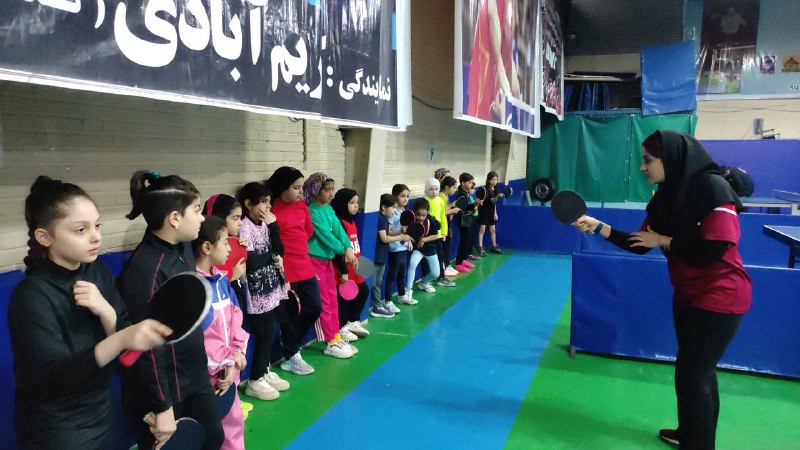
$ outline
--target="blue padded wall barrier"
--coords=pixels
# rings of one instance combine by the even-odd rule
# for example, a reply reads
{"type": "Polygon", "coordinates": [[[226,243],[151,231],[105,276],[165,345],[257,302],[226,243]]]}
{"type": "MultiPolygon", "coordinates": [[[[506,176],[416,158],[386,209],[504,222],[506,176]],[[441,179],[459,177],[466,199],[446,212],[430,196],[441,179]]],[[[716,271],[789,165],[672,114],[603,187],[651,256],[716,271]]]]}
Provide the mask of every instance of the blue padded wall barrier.
{"type": "MultiPolygon", "coordinates": [[[[665,260],[652,259],[627,256],[581,253],[573,256],[573,280],[572,319],[570,345],[575,349],[589,352],[658,360],[674,360],[677,346],[672,323],[671,300],[672,289],[668,276],[665,260]]],[[[720,363],[721,367],[800,378],[800,361],[791,349],[800,348],[800,327],[796,327],[796,318],[800,316],[800,302],[796,301],[800,286],[800,270],[754,266],[746,266],[753,281],[753,301],[751,310],[744,316],[737,333],[720,363]]]]}

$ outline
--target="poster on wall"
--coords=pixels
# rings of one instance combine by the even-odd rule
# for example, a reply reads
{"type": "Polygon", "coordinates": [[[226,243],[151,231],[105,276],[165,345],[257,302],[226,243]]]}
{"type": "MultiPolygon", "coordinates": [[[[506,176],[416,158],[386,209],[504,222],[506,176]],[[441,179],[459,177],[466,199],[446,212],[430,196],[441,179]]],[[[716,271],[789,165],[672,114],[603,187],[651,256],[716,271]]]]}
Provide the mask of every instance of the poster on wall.
{"type": "Polygon", "coordinates": [[[546,111],[556,115],[559,119],[563,119],[563,88],[564,69],[563,38],[560,19],[553,0],[542,0],[541,14],[542,36],[541,43],[542,91],[541,103],[546,111]]]}
{"type": "Polygon", "coordinates": [[[0,75],[2,79],[224,107],[299,117],[320,118],[331,122],[401,129],[406,125],[398,117],[398,96],[408,94],[397,92],[397,23],[407,23],[396,19],[395,0],[331,0],[323,2],[303,0],[207,0],[116,0],[112,1],[52,0],[10,0],[0,3],[0,75]]]}
{"type": "Polygon", "coordinates": [[[539,0],[455,0],[456,17],[455,50],[454,117],[535,137],[540,135],[539,90],[540,83],[538,42],[539,38],[538,16],[539,0]]]}
{"type": "Polygon", "coordinates": [[[794,68],[800,56],[800,29],[797,25],[797,19],[800,15],[800,2],[793,0],[693,0],[686,3],[686,36],[699,38],[697,57],[697,93],[699,99],[774,98],[800,96],[800,73],[794,68]]]}

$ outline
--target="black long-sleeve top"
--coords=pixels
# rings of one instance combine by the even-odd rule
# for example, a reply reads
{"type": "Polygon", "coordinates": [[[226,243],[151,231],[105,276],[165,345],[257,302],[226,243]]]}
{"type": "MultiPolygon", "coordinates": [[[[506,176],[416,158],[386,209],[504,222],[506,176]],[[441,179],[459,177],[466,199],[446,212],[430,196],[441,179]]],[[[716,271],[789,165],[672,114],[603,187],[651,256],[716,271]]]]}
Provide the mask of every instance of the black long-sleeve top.
{"type": "MultiPolygon", "coordinates": [[[[154,412],[159,413],[210,386],[206,367],[207,363],[202,332],[199,327],[184,339],[174,344],[156,347],[142,355],[132,367],[124,371],[123,384],[123,397],[127,407],[138,413],[154,412]]],[[[119,280],[119,287],[131,321],[137,323],[146,318],[146,308],[156,290],[171,277],[184,272],[195,272],[194,258],[189,243],[171,244],[146,231],[143,239],[125,266],[119,280]]]]}
{"type": "MultiPolygon", "coordinates": [[[[690,263],[701,264],[705,262],[717,261],[722,259],[730,244],[727,242],[704,239],[698,236],[689,236],[680,238],[673,237],[670,246],[670,252],[673,256],[682,258],[690,263]]],[[[652,249],[645,247],[632,247],[630,239],[631,233],[620,231],[612,228],[609,236],[608,241],[620,248],[641,255],[646,253],[652,249]]]]}
{"type": "Polygon", "coordinates": [[[106,265],[99,261],[82,265],[76,270],[70,270],[46,260],[37,270],[29,271],[13,292],[8,309],[8,325],[14,360],[17,441],[20,448],[53,449],[86,449],[114,448],[110,441],[113,425],[110,388],[111,366],[98,367],[94,353],[95,346],[107,336],[99,318],[90,311],[74,304],[73,285],[79,280],[93,283],[117,313],[117,331],[128,324],[125,314],[125,306],[117,291],[112,274],[106,265]]]}

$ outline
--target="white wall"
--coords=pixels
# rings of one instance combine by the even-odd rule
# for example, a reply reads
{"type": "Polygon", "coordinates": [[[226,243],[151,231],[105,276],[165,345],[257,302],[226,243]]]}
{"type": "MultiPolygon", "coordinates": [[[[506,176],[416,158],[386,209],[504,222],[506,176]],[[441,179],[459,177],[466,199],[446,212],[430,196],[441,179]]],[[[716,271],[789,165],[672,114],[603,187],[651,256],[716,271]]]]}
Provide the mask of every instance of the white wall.
{"type": "Polygon", "coordinates": [[[308,121],[306,137],[308,152],[307,164],[303,164],[303,145],[302,122],[292,122],[288,118],[260,115],[223,109],[6,82],[0,82],[0,122],[2,126],[4,152],[0,172],[0,272],[21,267],[27,239],[23,215],[23,203],[32,182],[40,174],[76,183],[89,192],[99,206],[103,219],[104,251],[126,250],[139,241],[144,225],[142,219],[132,222],[124,218],[130,207],[128,180],[133,171],[140,169],[158,170],[165,174],[179,174],[194,182],[204,197],[220,192],[231,193],[244,182],[262,180],[280,165],[294,165],[307,173],[324,169],[338,180],[344,180],[344,147],[338,127],[308,121]]]}

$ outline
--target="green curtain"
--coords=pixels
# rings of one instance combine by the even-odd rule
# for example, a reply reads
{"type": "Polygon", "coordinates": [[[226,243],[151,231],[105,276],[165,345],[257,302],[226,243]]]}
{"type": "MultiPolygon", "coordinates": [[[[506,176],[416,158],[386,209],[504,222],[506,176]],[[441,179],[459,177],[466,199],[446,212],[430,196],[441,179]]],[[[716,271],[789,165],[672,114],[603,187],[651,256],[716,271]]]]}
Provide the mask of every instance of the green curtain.
{"type": "Polygon", "coordinates": [[[697,116],[684,114],[662,115],[645,117],[629,114],[603,117],[579,116],[567,116],[560,122],[546,114],[541,139],[528,139],[528,185],[540,178],[550,178],[554,180],[557,189],[574,189],[589,201],[648,201],[654,189],[638,171],[641,159],[641,143],[649,134],[659,129],[669,129],[693,134],[697,116]]]}

